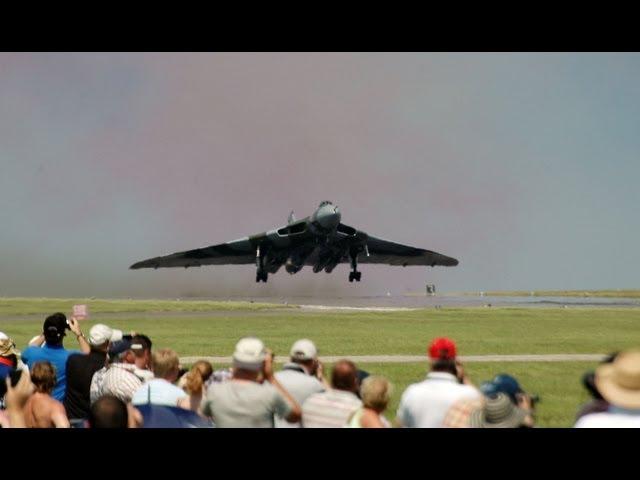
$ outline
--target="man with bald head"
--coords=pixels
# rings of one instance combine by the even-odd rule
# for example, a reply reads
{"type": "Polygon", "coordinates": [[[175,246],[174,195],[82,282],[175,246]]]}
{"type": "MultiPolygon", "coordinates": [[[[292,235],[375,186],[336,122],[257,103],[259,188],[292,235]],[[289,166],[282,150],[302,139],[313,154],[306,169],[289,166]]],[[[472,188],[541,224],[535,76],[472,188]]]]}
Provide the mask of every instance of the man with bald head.
{"type": "Polygon", "coordinates": [[[362,406],[362,402],[356,395],[359,389],[359,384],[357,374],[357,369],[354,363],[348,360],[340,360],[334,366],[331,379],[331,389],[324,392],[311,395],[304,403],[302,409],[302,427],[307,428],[339,428],[344,426],[352,414],[362,406]]]}

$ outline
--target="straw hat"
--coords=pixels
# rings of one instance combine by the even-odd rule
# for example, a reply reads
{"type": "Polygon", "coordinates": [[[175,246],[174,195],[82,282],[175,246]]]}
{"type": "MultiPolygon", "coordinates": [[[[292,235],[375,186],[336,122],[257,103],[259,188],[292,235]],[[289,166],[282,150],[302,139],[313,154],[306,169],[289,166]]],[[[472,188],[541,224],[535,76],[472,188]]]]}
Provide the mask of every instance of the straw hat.
{"type": "Polygon", "coordinates": [[[0,339],[0,357],[7,357],[11,355],[18,355],[19,351],[16,348],[15,343],[11,339],[7,337],[7,338],[0,339]]]}
{"type": "Polygon", "coordinates": [[[610,403],[616,406],[631,409],[640,409],[640,351],[628,351],[619,354],[613,363],[602,365],[596,369],[595,380],[596,387],[603,397],[610,403]]]}
{"type": "Polygon", "coordinates": [[[508,395],[501,393],[485,397],[485,404],[484,408],[475,410],[471,415],[469,424],[471,428],[516,428],[522,426],[527,413],[513,404],[508,395]]]}

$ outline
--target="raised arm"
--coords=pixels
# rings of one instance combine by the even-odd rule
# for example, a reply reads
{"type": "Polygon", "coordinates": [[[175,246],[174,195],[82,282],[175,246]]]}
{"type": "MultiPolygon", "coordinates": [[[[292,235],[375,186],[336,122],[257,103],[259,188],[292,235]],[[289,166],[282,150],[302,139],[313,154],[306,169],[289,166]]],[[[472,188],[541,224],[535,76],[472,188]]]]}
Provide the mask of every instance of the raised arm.
{"type": "Polygon", "coordinates": [[[71,330],[76,336],[81,350],[85,354],[87,354],[91,351],[90,346],[80,328],[78,321],[75,316],[69,319],[69,326],[71,330]]]}
{"type": "Polygon", "coordinates": [[[290,394],[278,381],[275,377],[273,370],[273,352],[268,351],[264,364],[263,370],[264,378],[280,392],[293,409],[285,419],[289,422],[294,423],[300,421],[302,414],[301,406],[298,403],[290,394]]]}
{"type": "Polygon", "coordinates": [[[29,370],[23,370],[21,376],[15,387],[11,387],[11,382],[9,376],[5,379],[7,387],[7,392],[5,396],[6,411],[12,428],[26,428],[26,422],[23,408],[27,401],[34,391],[34,387],[29,374],[29,370]]]}

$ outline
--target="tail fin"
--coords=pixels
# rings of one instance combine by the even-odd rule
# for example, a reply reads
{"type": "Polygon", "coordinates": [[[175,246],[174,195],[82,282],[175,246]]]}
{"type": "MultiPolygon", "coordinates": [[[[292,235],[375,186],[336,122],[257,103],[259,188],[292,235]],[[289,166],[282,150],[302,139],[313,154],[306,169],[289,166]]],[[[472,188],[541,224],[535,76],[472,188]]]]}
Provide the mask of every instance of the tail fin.
{"type": "Polygon", "coordinates": [[[289,215],[288,220],[288,224],[290,224],[296,221],[294,213],[294,211],[292,210],[289,215]]]}

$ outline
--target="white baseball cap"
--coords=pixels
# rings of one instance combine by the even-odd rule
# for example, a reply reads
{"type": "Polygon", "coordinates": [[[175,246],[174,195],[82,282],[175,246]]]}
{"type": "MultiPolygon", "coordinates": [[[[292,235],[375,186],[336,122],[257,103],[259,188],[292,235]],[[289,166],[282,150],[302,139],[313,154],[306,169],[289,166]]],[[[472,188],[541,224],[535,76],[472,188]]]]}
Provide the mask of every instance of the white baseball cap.
{"type": "Polygon", "coordinates": [[[244,337],[236,345],[233,357],[234,367],[248,370],[257,371],[261,369],[266,356],[266,349],[263,342],[259,339],[255,337],[244,337]]]}
{"type": "Polygon", "coordinates": [[[0,332],[0,340],[6,340],[10,338],[3,332],[0,332]]]}
{"type": "Polygon", "coordinates": [[[290,356],[294,359],[299,360],[312,360],[317,358],[317,350],[315,344],[311,340],[307,339],[300,339],[294,343],[292,347],[290,352],[290,356]]]}
{"type": "Polygon", "coordinates": [[[108,341],[120,341],[123,337],[123,333],[121,330],[113,329],[103,324],[97,324],[92,326],[89,332],[89,343],[94,346],[102,345],[108,341]]]}

